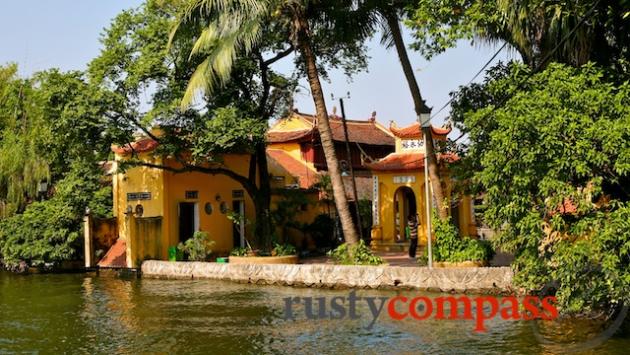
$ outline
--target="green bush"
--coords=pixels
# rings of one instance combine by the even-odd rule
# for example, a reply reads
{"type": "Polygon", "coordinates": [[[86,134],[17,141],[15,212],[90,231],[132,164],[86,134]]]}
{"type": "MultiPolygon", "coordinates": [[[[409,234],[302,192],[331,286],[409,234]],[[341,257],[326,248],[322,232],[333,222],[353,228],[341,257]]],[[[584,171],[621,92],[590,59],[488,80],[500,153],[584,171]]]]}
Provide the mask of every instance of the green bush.
{"type": "Polygon", "coordinates": [[[365,244],[363,240],[360,240],[357,244],[349,246],[346,242],[335,249],[330,251],[328,254],[336,263],[344,265],[379,265],[383,264],[382,258],[373,254],[370,248],[365,244]]]}
{"type": "Polygon", "coordinates": [[[80,245],[81,219],[73,208],[59,199],[55,199],[47,201],[31,203],[23,214],[17,214],[0,222],[0,254],[5,265],[10,267],[17,265],[20,261],[24,261],[33,266],[41,266],[46,263],[55,263],[75,258],[80,245]]]}
{"type": "Polygon", "coordinates": [[[210,248],[214,245],[214,241],[210,240],[209,236],[207,232],[198,231],[194,233],[193,237],[187,240],[183,243],[179,243],[178,248],[180,250],[188,255],[188,261],[205,261],[208,255],[212,252],[210,248]]]}
{"type": "Polygon", "coordinates": [[[435,217],[433,220],[434,225],[435,241],[433,248],[433,257],[435,261],[455,262],[472,261],[478,261],[485,262],[490,260],[493,256],[494,252],[491,246],[488,242],[468,237],[461,237],[453,224],[451,223],[450,218],[446,220],[441,220],[435,217]]]}
{"type": "Polygon", "coordinates": [[[293,245],[289,244],[278,244],[276,243],[272,251],[272,255],[275,256],[283,256],[296,255],[297,253],[296,249],[293,245]]]}
{"type": "Polygon", "coordinates": [[[231,250],[233,251],[230,252],[230,256],[246,256],[248,253],[248,249],[244,247],[237,247],[231,250]]]}
{"type": "Polygon", "coordinates": [[[88,206],[95,217],[108,217],[111,213],[111,187],[101,187],[102,172],[97,166],[81,161],[75,161],[72,165],[70,171],[55,186],[55,195],[48,200],[36,202],[29,204],[22,213],[0,220],[0,256],[5,266],[12,267],[23,261],[32,266],[40,266],[47,263],[59,263],[66,260],[76,260],[80,258],[83,249],[82,228],[82,222],[85,211],[88,206]]]}

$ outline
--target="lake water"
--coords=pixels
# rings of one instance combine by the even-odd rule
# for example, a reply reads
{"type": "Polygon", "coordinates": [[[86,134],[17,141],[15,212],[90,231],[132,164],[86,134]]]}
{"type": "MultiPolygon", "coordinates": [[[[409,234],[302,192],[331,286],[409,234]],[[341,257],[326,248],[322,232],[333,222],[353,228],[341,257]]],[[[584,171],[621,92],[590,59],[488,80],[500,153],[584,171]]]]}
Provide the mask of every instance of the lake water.
{"type": "MultiPolygon", "coordinates": [[[[488,333],[473,333],[474,321],[392,320],[383,312],[372,328],[366,328],[371,321],[369,307],[359,302],[358,314],[367,316],[354,320],[308,320],[299,310],[296,321],[283,320],[284,297],[323,297],[348,296],[350,291],[249,285],[205,280],[176,280],[126,279],[80,274],[18,276],[0,272],[0,353],[82,353],[86,354],[165,353],[230,353],[387,354],[391,353],[482,354],[504,353],[521,354],[548,354],[563,353],[573,349],[570,342],[599,334],[602,330],[589,322],[568,321],[562,322],[546,322],[536,329],[531,322],[494,320],[487,322],[488,333]],[[537,334],[541,334],[547,341],[543,344],[537,334]]],[[[626,323],[609,339],[583,353],[592,354],[630,354],[630,326],[626,323]]],[[[360,296],[391,297],[398,295],[397,291],[363,291],[356,292],[360,296]]],[[[406,296],[418,296],[419,292],[403,291],[406,296]]]]}

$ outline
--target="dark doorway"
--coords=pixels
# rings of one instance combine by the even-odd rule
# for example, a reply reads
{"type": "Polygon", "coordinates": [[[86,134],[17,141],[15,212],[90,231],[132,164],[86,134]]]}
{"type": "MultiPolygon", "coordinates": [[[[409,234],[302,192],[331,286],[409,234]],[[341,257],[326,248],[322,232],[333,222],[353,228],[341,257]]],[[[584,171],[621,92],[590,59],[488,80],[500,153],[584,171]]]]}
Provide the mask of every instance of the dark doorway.
{"type": "Polygon", "coordinates": [[[192,237],[195,231],[196,218],[195,217],[195,203],[183,202],[179,204],[179,238],[180,242],[184,242],[192,237]]]}
{"type": "Polygon", "coordinates": [[[406,241],[405,228],[407,225],[409,216],[417,215],[417,207],[415,194],[411,188],[406,186],[404,186],[397,189],[394,195],[394,214],[395,236],[397,242],[402,242],[406,241]]]}
{"type": "Polygon", "coordinates": [[[233,223],[233,247],[245,247],[244,232],[245,225],[244,216],[244,200],[234,200],[232,203],[232,210],[240,215],[239,221],[234,221],[237,223],[233,223]]]}

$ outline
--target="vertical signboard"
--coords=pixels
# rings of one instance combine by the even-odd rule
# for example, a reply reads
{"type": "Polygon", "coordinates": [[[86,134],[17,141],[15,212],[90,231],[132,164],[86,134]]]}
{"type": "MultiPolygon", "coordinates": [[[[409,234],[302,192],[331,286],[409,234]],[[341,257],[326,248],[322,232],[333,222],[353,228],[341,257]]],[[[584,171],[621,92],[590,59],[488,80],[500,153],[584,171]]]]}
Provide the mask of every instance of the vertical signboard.
{"type": "Polygon", "coordinates": [[[373,225],[375,226],[379,225],[379,185],[378,176],[373,176],[373,192],[372,197],[373,195],[372,205],[373,225]]]}

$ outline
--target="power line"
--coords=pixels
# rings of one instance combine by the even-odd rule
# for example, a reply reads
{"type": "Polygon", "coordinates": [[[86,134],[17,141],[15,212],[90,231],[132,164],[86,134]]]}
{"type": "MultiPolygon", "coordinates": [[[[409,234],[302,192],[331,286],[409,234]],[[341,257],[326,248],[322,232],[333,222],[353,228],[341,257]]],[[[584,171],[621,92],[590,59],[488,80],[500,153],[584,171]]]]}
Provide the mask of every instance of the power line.
{"type": "MultiPolygon", "coordinates": [[[[505,42],[504,43],[494,54],[484,65],[468,82],[466,85],[467,86],[471,84],[492,62],[507,45],[509,43],[505,42]]],[[[429,121],[434,118],[442,111],[447,107],[453,102],[454,98],[450,98],[437,112],[430,116],[429,121]]]]}
{"type": "MultiPolygon", "coordinates": [[[[509,100],[522,86],[526,82],[539,72],[545,64],[568,39],[573,36],[579,27],[585,23],[587,19],[597,7],[602,0],[598,0],[584,15],[573,29],[562,38],[560,42],[553,48],[525,78],[525,79],[520,81],[518,85],[506,95],[503,98],[493,109],[482,117],[482,120],[491,114],[495,112],[509,100]]],[[[461,132],[463,133],[452,142],[455,143],[465,135],[465,132],[461,132]]],[[[449,102],[452,102],[452,98],[449,102]]]]}

